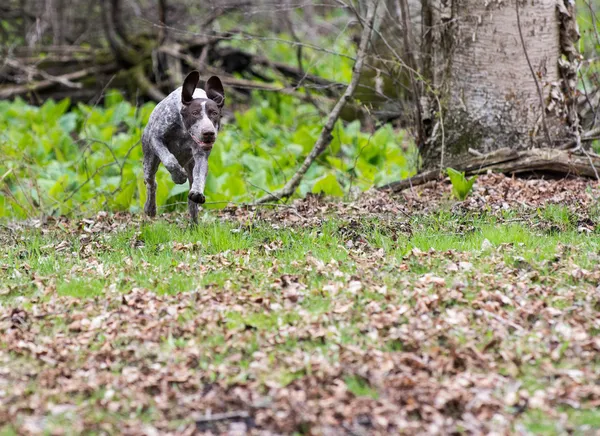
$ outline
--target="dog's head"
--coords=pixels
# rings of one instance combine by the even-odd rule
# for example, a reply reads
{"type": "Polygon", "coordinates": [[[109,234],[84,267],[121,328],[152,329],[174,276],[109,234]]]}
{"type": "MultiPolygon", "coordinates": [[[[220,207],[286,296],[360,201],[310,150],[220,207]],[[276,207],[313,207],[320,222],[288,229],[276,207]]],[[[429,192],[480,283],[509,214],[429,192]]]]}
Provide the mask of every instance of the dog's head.
{"type": "Polygon", "coordinates": [[[184,81],[182,89],[182,97],[181,115],[185,128],[197,145],[206,151],[210,151],[216,139],[220,125],[221,111],[224,105],[224,90],[221,82],[219,78],[215,76],[210,77],[206,82],[204,93],[200,92],[196,93],[196,98],[193,96],[200,77],[198,71],[192,71],[187,76],[184,81]]]}

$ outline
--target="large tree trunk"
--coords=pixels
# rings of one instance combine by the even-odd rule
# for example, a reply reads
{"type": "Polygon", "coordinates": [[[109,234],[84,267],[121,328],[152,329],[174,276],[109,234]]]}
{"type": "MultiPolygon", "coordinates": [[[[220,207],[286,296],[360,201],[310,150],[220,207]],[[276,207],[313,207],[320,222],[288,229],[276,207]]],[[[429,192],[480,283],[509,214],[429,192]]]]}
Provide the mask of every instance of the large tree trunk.
{"type": "Polygon", "coordinates": [[[576,64],[578,56],[573,44],[578,38],[573,8],[568,0],[537,0],[517,1],[447,0],[423,0],[423,33],[424,41],[423,68],[425,80],[431,85],[429,94],[423,100],[424,141],[420,144],[424,168],[430,169],[454,165],[458,166],[474,153],[488,153],[504,148],[516,149],[565,147],[569,144],[577,143],[578,123],[573,97],[576,84],[576,64]]]}

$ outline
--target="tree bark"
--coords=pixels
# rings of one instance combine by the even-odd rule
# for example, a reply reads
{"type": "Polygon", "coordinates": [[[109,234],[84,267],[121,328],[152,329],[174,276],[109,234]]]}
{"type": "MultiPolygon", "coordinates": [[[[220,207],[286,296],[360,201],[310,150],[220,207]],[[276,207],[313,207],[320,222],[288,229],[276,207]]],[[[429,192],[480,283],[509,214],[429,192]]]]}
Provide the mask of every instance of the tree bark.
{"type": "Polygon", "coordinates": [[[573,108],[576,75],[573,65],[579,60],[573,43],[578,39],[573,6],[569,0],[539,0],[482,1],[478,0],[425,0],[423,4],[423,33],[424,37],[423,74],[430,87],[430,93],[423,100],[424,141],[419,145],[424,168],[430,170],[459,164],[469,156],[469,149],[484,153],[489,153],[505,148],[520,150],[532,148],[563,148],[578,141],[578,120],[573,108]]]}

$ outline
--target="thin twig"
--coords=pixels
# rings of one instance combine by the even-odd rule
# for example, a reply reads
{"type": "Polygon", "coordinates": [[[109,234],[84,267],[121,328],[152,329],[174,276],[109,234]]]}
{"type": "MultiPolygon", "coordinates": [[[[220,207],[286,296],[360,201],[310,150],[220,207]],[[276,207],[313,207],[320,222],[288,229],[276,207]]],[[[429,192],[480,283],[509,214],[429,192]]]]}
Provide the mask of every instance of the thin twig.
{"type": "Polygon", "coordinates": [[[247,180],[246,179],[246,183],[255,188],[265,193],[269,196],[272,196],[273,194],[273,193],[266,189],[256,185],[253,183],[247,180]]]}
{"type": "Polygon", "coordinates": [[[585,148],[586,147],[581,146],[581,150],[587,158],[593,170],[597,181],[600,181],[600,177],[596,168],[590,155],[585,148]]]}
{"type": "MultiPolygon", "coordinates": [[[[73,197],[76,193],[90,182],[96,175],[100,174],[102,170],[113,165],[119,165],[119,161],[114,161],[102,165],[96,169],[92,175],[74,189],[70,193],[67,197],[59,201],[65,203],[73,197]]],[[[59,202],[58,199],[56,202],[59,202]]]]}
{"type": "Polygon", "coordinates": [[[353,166],[347,171],[350,175],[350,181],[348,189],[348,194],[351,194],[352,186],[353,188],[354,175],[358,161],[364,149],[371,145],[371,141],[375,133],[374,131],[373,133],[371,133],[368,139],[366,144],[363,146],[361,146],[354,160],[353,166]]]}
{"type": "MultiPolygon", "coordinates": [[[[222,205],[224,204],[244,208],[252,209],[256,207],[275,207],[285,209],[291,209],[296,210],[297,208],[293,205],[281,203],[266,203],[250,205],[244,202],[236,202],[226,200],[222,201],[205,202],[203,205],[222,205]]],[[[178,202],[167,203],[163,205],[156,206],[160,209],[164,209],[168,207],[180,205],[188,205],[188,201],[182,201],[178,202]]]]}
{"type": "MultiPolygon", "coordinates": [[[[441,153],[440,170],[443,171],[444,167],[445,143],[445,131],[443,117],[443,108],[440,100],[436,92],[430,86],[422,75],[416,70],[410,67],[394,49],[389,43],[383,34],[381,34],[378,30],[374,29],[375,33],[386,46],[394,56],[399,64],[404,68],[411,72],[411,74],[423,83],[427,88],[427,93],[436,100],[439,118],[439,124],[441,131],[441,153]]],[[[435,126],[434,130],[438,128],[435,126]]],[[[368,67],[372,67],[367,64],[368,67]]]]}
{"type": "Polygon", "coordinates": [[[547,124],[546,117],[546,110],[543,97],[542,90],[530,60],[526,47],[525,42],[522,31],[520,19],[519,4],[519,0],[516,0],[516,6],[517,24],[520,38],[525,56],[532,76],[535,82],[539,98],[542,111],[542,121],[545,134],[548,142],[548,146],[551,146],[552,142],[547,124]]]}
{"type": "Polygon", "coordinates": [[[484,309],[478,309],[484,314],[505,325],[507,325],[518,331],[523,332],[525,329],[521,326],[518,324],[509,320],[505,319],[494,313],[484,309]]]}
{"type": "Polygon", "coordinates": [[[362,32],[355,64],[353,68],[352,79],[345,91],[332,110],[311,152],[305,159],[302,165],[286,185],[281,189],[276,191],[270,195],[260,198],[255,204],[263,203],[290,197],[295,191],[304,176],[317,157],[324,151],[331,141],[332,137],[331,133],[345,105],[352,97],[358,84],[367,50],[370,40],[375,17],[375,13],[378,2],[369,4],[367,18],[362,32]]]}
{"type": "Polygon", "coordinates": [[[246,419],[250,418],[250,414],[246,411],[240,410],[242,411],[234,411],[221,413],[209,414],[199,417],[195,419],[197,425],[201,425],[207,423],[216,422],[225,420],[240,419],[246,419]]]}
{"type": "Polygon", "coordinates": [[[599,127],[592,130],[585,132],[581,135],[582,140],[588,141],[592,139],[596,136],[600,134],[600,127],[599,127]]]}
{"type": "Polygon", "coordinates": [[[417,71],[417,64],[414,53],[415,53],[415,47],[412,38],[412,30],[410,18],[410,10],[407,0],[397,0],[397,7],[400,9],[402,21],[403,36],[406,55],[408,65],[410,66],[409,75],[412,87],[414,101],[416,109],[417,127],[420,136],[423,132],[422,119],[422,109],[420,101],[422,92],[421,87],[421,83],[415,79],[413,71],[417,71]]]}
{"type": "Polygon", "coordinates": [[[167,23],[166,15],[167,17],[167,5],[166,0],[158,0],[158,9],[159,21],[161,25],[159,28],[158,37],[158,45],[160,45],[166,40],[167,36],[168,27],[164,25],[167,23]]]}
{"type": "MultiPolygon", "coordinates": [[[[300,71],[301,76],[295,85],[295,89],[299,89],[303,84],[307,76],[303,64],[303,46],[300,44],[296,46],[296,54],[299,73],[300,71]]],[[[301,41],[297,34],[292,20],[290,16],[291,12],[289,9],[284,15],[285,19],[287,23],[290,34],[296,43],[301,41]]],[[[316,101],[312,96],[308,87],[305,87],[304,90],[308,101],[323,115],[325,115],[325,112],[316,101]]]]}
{"type": "Polygon", "coordinates": [[[597,44],[600,45],[600,33],[598,32],[598,28],[596,20],[596,14],[592,5],[590,1],[588,0],[589,1],[585,1],[590,11],[590,16],[592,24],[592,28],[596,37],[597,44]]]}
{"type": "MultiPolygon", "coordinates": [[[[580,69],[579,74],[581,78],[580,82],[583,88],[583,95],[585,99],[586,103],[587,102],[591,112],[593,113],[593,119],[592,124],[590,128],[594,128],[598,119],[598,110],[600,107],[598,108],[594,107],[594,105],[591,100],[587,89],[583,75],[583,74],[580,69]]],[[[579,114],[581,120],[583,117],[581,111],[579,114]]]]}
{"type": "Polygon", "coordinates": [[[114,195],[121,190],[121,185],[123,182],[123,176],[125,165],[131,153],[136,147],[140,145],[141,141],[141,139],[134,144],[129,148],[122,161],[119,165],[118,160],[117,163],[120,167],[120,181],[119,185],[116,189],[112,191],[111,195],[114,195]]]}

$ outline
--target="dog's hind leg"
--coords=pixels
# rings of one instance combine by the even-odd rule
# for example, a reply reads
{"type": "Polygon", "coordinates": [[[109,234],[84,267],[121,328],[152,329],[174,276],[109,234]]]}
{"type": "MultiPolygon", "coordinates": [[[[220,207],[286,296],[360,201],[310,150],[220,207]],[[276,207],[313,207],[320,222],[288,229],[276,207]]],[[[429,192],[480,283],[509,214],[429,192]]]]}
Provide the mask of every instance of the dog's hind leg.
{"type": "MultiPolygon", "coordinates": [[[[198,207],[198,203],[192,200],[188,197],[188,208],[192,222],[195,224],[197,223],[198,207]]],[[[190,189],[191,190],[193,185],[194,179],[193,175],[194,165],[193,160],[186,168],[187,173],[189,181],[190,189]]]]}
{"type": "Polygon", "coordinates": [[[156,215],[156,188],[157,186],[155,178],[160,162],[159,158],[151,151],[145,152],[143,161],[144,179],[147,191],[147,198],[144,207],[144,211],[148,216],[153,217],[156,215]]]}

